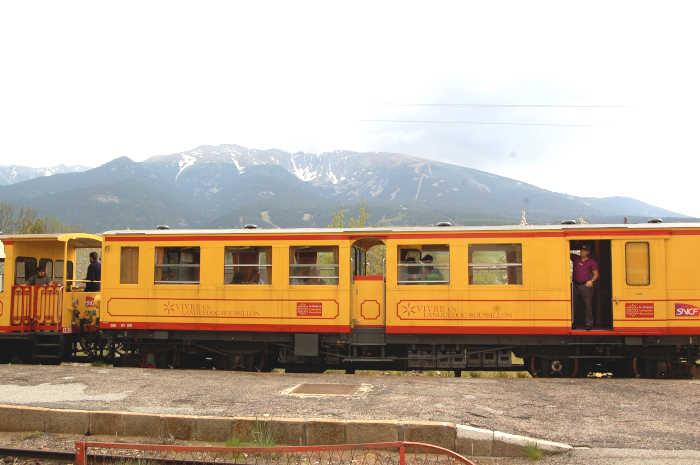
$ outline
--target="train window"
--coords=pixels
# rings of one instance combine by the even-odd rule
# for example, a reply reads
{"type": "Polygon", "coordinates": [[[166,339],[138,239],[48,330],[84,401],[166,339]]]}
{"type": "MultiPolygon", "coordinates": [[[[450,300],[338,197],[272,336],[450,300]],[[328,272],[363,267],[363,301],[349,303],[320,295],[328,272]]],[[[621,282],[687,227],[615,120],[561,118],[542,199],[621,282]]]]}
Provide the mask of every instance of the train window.
{"type": "Polygon", "coordinates": [[[39,269],[43,269],[46,273],[46,277],[50,280],[54,279],[53,278],[53,261],[50,259],[43,258],[39,260],[38,270],[39,269]]]}
{"type": "Polygon", "coordinates": [[[337,285],[339,278],[339,263],[338,246],[300,247],[290,247],[290,256],[289,283],[295,285],[337,285]]]}
{"type": "Polygon", "coordinates": [[[155,256],[155,284],[198,284],[200,279],[200,247],[156,247],[155,256]]]}
{"type": "Polygon", "coordinates": [[[625,256],[626,284],[636,286],[645,286],[650,284],[650,267],[649,242],[627,242],[625,245],[625,256]]]}
{"type": "Polygon", "coordinates": [[[0,258],[0,293],[4,291],[4,285],[5,265],[5,260],[4,258],[0,258]]]}
{"type": "Polygon", "coordinates": [[[138,284],[139,253],[139,247],[130,246],[121,247],[120,254],[120,284],[138,284]]]}
{"type": "Polygon", "coordinates": [[[399,246],[398,281],[399,284],[445,284],[449,283],[450,275],[450,257],[448,245],[412,245],[410,246],[399,246]]]}
{"type": "Polygon", "coordinates": [[[63,284],[63,280],[64,276],[63,277],[64,269],[64,260],[56,260],[54,264],[54,281],[58,284],[63,284]]]}
{"type": "Polygon", "coordinates": [[[31,257],[17,257],[15,264],[15,285],[27,284],[28,280],[36,273],[37,267],[37,262],[35,258],[31,257]]]}
{"type": "Polygon", "coordinates": [[[271,260],[272,252],[271,247],[225,247],[225,253],[224,276],[224,283],[229,284],[271,284],[271,260]]]}
{"type": "Polygon", "coordinates": [[[74,266],[73,261],[67,261],[66,264],[66,290],[70,292],[73,283],[74,275],[74,266]]]}
{"type": "Polygon", "coordinates": [[[485,285],[519,285],[523,283],[522,259],[522,244],[473,244],[468,246],[468,271],[470,284],[485,285]]]}

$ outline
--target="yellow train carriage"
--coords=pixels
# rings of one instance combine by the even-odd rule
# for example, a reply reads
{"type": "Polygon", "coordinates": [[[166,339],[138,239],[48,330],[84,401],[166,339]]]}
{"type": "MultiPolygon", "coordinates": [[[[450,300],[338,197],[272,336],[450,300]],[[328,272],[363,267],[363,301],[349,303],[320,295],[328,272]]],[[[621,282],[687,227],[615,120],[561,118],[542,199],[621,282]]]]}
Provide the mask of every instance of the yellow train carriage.
{"type": "Polygon", "coordinates": [[[577,227],[546,227],[453,232],[415,239],[409,234],[394,234],[387,242],[387,263],[397,264],[387,268],[387,332],[406,334],[504,334],[597,336],[606,335],[700,335],[700,274],[692,270],[700,255],[700,228],[693,226],[678,227],[674,226],[626,225],[622,227],[585,225],[577,227]],[[596,285],[596,326],[593,332],[584,331],[577,323],[572,304],[570,255],[583,243],[591,245],[602,275],[596,285]],[[428,241],[428,248],[449,250],[449,281],[421,283],[403,282],[399,276],[403,267],[415,266],[401,262],[401,251],[408,247],[425,248],[428,241]]]}
{"type": "Polygon", "coordinates": [[[100,249],[102,245],[101,237],[89,234],[64,234],[1,235],[2,252],[0,256],[0,340],[2,359],[8,360],[12,358],[56,363],[60,360],[69,341],[63,336],[79,330],[80,320],[95,323],[99,304],[99,293],[84,292],[84,280],[75,276],[78,251],[83,248],[100,249]]]}
{"type": "Polygon", "coordinates": [[[692,271],[700,255],[700,228],[694,225],[645,224],[641,225],[599,225],[330,229],[173,231],[169,230],[105,232],[101,327],[124,347],[136,340],[149,343],[130,350],[145,353],[149,363],[177,365],[185,355],[199,353],[216,360],[238,360],[243,368],[278,366],[301,368],[383,366],[399,368],[437,368],[458,370],[472,368],[510,368],[511,351],[525,358],[532,373],[574,375],[584,363],[604,363],[618,368],[654,371],[660,365],[687,365],[697,351],[700,328],[700,276],[692,271]],[[585,331],[571,300],[571,258],[584,244],[591,248],[601,270],[595,293],[595,328],[585,331]]]}
{"type": "Polygon", "coordinates": [[[105,234],[103,277],[104,300],[101,315],[102,328],[207,331],[310,333],[346,333],[350,331],[349,300],[349,241],[340,241],[332,235],[299,232],[292,236],[264,232],[248,233],[160,231],[156,232],[118,232],[105,234]]]}

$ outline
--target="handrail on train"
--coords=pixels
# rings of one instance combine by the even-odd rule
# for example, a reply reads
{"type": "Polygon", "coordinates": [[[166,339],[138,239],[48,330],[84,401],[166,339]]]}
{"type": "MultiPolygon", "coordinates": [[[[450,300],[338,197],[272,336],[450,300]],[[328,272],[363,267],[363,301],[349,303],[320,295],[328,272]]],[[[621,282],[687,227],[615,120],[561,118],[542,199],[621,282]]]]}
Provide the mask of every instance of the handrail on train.
{"type": "Polygon", "coordinates": [[[19,284],[13,285],[11,291],[10,322],[11,326],[19,326],[21,331],[30,330],[38,326],[42,326],[59,328],[62,320],[62,300],[64,288],[61,284],[54,283],[41,285],[19,284]]]}

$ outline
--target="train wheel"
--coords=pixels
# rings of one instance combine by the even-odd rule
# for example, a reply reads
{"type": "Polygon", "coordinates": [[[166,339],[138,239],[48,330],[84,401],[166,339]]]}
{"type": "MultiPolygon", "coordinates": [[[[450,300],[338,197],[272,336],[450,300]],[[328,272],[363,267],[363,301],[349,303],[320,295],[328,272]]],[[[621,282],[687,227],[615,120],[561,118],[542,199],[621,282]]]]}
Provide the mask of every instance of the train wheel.
{"type": "Polygon", "coordinates": [[[636,358],[632,358],[628,359],[621,359],[617,361],[613,364],[612,369],[613,373],[616,378],[633,378],[639,376],[637,371],[636,364],[636,358]]]}
{"type": "Polygon", "coordinates": [[[250,362],[249,371],[260,372],[267,372],[271,371],[271,366],[268,354],[262,351],[251,355],[250,362]]]}
{"type": "Polygon", "coordinates": [[[689,379],[693,377],[692,365],[688,363],[676,362],[677,363],[669,362],[670,369],[669,373],[669,377],[675,379],[689,379]]]}
{"type": "Polygon", "coordinates": [[[537,361],[540,367],[539,371],[540,377],[553,377],[570,378],[577,377],[579,373],[579,359],[569,359],[561,357],[563,358],[554,358],[550,359],[544,358],[538,358],[537,361]]]}
{"type": "Polygon", "coordinates": [[[636,357],[635,360],[635,376],[642,378],[654,379],[670,377],[672,368],[670,362],[666,361],[636,357]]]}

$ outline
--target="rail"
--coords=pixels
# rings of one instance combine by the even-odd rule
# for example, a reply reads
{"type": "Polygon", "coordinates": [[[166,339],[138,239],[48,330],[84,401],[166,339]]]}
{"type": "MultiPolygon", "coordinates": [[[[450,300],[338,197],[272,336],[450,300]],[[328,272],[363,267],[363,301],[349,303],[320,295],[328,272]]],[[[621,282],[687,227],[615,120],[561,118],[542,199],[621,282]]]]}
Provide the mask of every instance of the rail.
{"type": "Polygon", "coordinates": [[[230,447],[154,444],[114,443],[85,441],[77,441],[75,445],[75,465],[88,465],[94,462],[107,463],[118,465],[152,462],[186,464],[224,463],[228,465],[302,465],[306,464],[341,465],[475,465],[472,461],[448,449],[430,444],[404,441],[354,444],[258,447],[230,447]]]}

